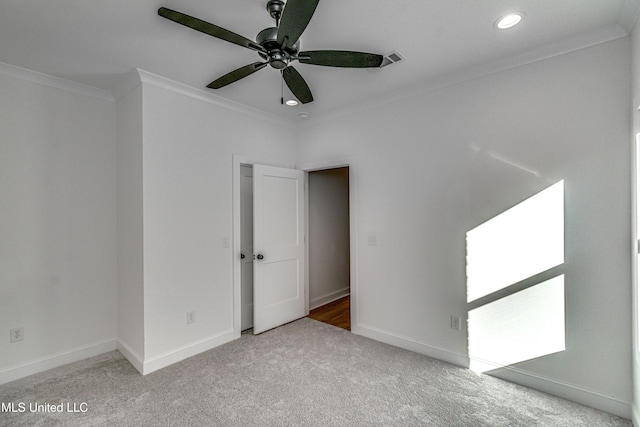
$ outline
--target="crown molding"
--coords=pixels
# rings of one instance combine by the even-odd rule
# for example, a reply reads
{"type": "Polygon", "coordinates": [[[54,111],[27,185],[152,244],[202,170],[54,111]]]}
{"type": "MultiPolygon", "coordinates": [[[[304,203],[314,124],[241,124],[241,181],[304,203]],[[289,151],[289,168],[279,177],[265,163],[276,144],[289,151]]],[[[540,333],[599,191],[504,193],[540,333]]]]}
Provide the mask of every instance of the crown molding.
{"type": "Polygon", "coordinates": [[[512,55],[493,61],[479,64],[435,77],[416,85],[396,92],[392,94],[384,94],[367,102],[334,110],[330,113],[308,119],[303,123],[298,123],[296,128],[301,129],[357,114],[362,112],[426,94],[430,92],[459,84],[479,78],[527,65],[623,38],[629,35],[625,28],[618,24],[613,25],[555,42],[516,55],[512,55]]]}
{"type": "Polygon", "coordinates": [[[0,62],[0,74],[10,77],[19,79],[42,85],[91,97],[111,101],[115,101],[114,97],[109,91],[75,82],[58,77],[10,64],[0,62]]]}
{"type": "Polygon", "coordinates": [[[136,69],[140,79],[140,82],[168,90],[195,99],[220,107],[264,120],[282,126],[292,129],[295,127],[288,121],[278,116],[266,112],[216,95],[152,73],[141,69],[136,69]]]}

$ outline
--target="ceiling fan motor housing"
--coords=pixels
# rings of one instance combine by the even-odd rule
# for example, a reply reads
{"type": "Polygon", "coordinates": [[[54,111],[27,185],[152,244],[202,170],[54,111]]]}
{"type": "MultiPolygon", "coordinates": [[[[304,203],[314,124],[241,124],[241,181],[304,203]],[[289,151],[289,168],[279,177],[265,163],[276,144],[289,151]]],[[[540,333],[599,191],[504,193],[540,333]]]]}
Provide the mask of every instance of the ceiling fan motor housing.
{"type": "Polygon", "coordinates": [[[300,41],[298,40],[292,47],[284,49],[281,46],[277,41],[278,27],[270,27],[261,31],[256,37],[256,42],[260,45],[265,48],[268,53],[258,52],[262,58],[269,61],[269,63],[273,68],[280,69],[286,68],[290,60],[298,54],[300,46],[300,41]]]}

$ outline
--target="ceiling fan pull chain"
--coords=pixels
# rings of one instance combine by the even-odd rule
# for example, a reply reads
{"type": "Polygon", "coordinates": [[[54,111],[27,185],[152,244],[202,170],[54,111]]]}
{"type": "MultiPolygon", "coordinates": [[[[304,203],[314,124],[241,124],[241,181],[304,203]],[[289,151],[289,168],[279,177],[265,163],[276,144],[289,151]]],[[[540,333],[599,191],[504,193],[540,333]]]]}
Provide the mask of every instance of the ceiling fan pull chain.
{"type": "Polygon", "coordinates": [[[284,79],[283,70],[280,70],[281,76],[281,105],[284,105],[284,79]]]}

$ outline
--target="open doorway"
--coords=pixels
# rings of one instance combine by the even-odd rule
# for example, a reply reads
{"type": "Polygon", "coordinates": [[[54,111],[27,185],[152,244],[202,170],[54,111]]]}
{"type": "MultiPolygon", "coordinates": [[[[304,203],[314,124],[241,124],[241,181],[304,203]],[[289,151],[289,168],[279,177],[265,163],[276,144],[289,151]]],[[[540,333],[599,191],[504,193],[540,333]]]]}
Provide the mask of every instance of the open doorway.
{"type": "Polygon", "coordinates": [[[309,317],[351,331],[350,298],[350,224],[349,201],[349,166],[308,172],[308,213],[309,257],[309,317]]]}
{"type": "MultiPolygon", "coordinates": [[[[307,302],[306,314],[312,309],[311,317],[319,316],[320,320],[351,331],[356,310],[355,291],[351,285],[358,282],[354,277],[355,271],[350,264],[355,257],[351,243],[354,239],[353,218],[355,213],[350,205],[350,197],[353,197],[354,185],[346,162],[339,166],[325,165],[323,169],[317,169],[307,172],[307,206],[298,209],[308,212],[307,220],[316,221],[307,231],[308,251],[305,264],[314,270],[310,273],[307,267],[307,290],[302,292],[307,302]]],[[[253,279],[254,261],[253,234],[253,207],[255,170],[252,163],[242,157],[234,156],[234,309],[234,333],[239,337],[242,331],[251,330],[254,326],[253,311],[254,298],[253,279]]]]}

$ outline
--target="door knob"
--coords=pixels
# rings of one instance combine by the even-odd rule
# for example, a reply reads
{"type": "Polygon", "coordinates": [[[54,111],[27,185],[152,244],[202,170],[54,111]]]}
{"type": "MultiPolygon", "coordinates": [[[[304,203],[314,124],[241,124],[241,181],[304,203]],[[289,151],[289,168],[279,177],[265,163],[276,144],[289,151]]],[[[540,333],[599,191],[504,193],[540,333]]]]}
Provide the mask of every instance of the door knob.
{"type": "Polygon", "coordinates": [[[243,253],[241,253],[240,256],[241,259],[245,259],[245,254],[243,253]]]}
{"type": "Polygon", "coordinates": [[[257,257],[258,260],[260,260],[264,259],[264,256],[262,254],[258,254],[257,257]]]}

